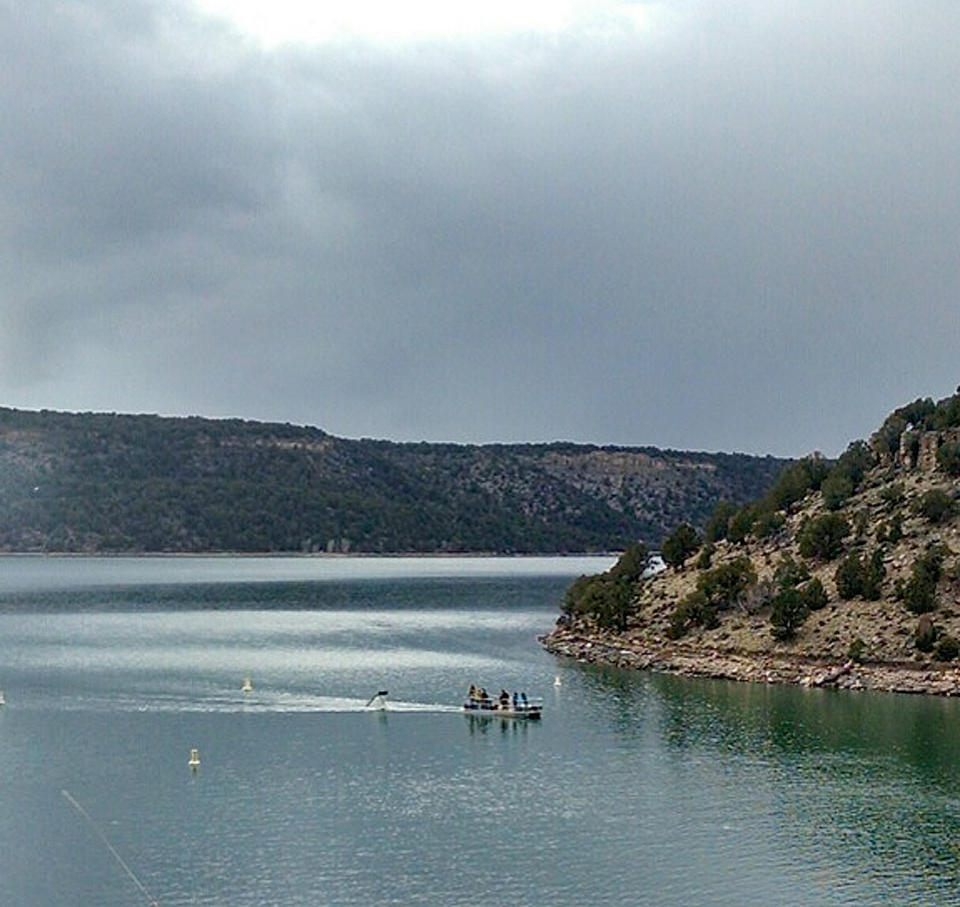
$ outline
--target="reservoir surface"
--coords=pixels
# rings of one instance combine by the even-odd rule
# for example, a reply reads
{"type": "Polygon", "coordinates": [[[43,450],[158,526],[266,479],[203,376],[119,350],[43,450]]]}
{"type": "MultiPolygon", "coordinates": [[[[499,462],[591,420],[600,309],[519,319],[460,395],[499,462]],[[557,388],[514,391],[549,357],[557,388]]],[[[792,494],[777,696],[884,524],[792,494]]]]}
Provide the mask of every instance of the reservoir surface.
{"type": "Polygon", "coordinates": [[[0,557],[0,756],[0,905],[415,905],[916,905],[960,905],[960,704],[953,700],[703,681],[583,666],[545,654],[536,639],[553,625],[565,588],[576,575],[609,568],[611,558],[122,558],[0,557]],[[471,718],[459,709],[470,683],[543,697],[545,715],[539,723],[471,718]],[[364,708],[377,690],[390,690],[386,713],[364,708]],[[192,748],[198,750],[199,769],[187,765],[192,748]]]}

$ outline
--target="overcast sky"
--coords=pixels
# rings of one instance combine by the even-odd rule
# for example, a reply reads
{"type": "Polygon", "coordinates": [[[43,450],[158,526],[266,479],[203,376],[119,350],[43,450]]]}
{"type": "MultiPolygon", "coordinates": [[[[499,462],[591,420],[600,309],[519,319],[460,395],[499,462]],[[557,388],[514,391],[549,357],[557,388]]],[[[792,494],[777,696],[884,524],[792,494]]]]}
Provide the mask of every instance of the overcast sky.
{"type": "Polygon", "coordinates": [[[817,449],[833,454],[875,428],[890,409],[918,396],[946,397],[960,383],[960,4],[954,2],[777,0],[482,4],[354,2],[338,23],[279,0],[244,6],[239,0],[0,0],[0,404],[31,408],[232,416],[315,425],[340,436],[468,442],[561,440],[798,455],[817,449]]]}

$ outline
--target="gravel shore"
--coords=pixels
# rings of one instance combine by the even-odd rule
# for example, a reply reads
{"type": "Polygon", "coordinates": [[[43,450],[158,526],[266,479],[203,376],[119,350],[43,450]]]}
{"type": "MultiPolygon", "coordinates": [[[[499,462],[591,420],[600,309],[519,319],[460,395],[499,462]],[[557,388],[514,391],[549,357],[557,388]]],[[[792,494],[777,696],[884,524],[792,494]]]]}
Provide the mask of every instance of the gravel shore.
{"type": "Polygon", "coordinates": [[[702,677],[761,683],[790,683],[805,686],[947,696],[960,696],[960,668],[932,662],[886,663],[831,661],[777,654],[745,654],[701,648],[694,645],[673,642],[658,644],[619,637],[615,634],[559,627],[539,640],[548,652],[585,663],[605,664],[641,670],[650,670],[693,677],[702,677]]]}

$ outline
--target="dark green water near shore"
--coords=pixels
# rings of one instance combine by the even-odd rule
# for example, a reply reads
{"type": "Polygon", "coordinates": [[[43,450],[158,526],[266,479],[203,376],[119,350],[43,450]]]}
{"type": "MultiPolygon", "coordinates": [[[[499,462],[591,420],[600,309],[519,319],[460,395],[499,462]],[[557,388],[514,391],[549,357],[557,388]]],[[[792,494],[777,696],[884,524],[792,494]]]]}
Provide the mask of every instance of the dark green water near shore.
{"type": "Polygon", "coordinates": [[[9,703],[0,710],[0,905],[123,905],[149,902],[102,842],[101,832],[160,904],[550,904],[765,905],[960,904],[960,704],[949,700],[703,681],[586,667],[556,660],[537,646],[570,577],[593,567],[578,561],[407,561],[404,565],[306,561],[0,559],[0,685],[9,703]],[[543,695],[547,709],[539,725],[469,719],[456,708],[470,681],[543,695]],[[394,710],[371,714],[362,705],[377,688],[390,688],[394,710]],[[68,803],[64,789],[88,810],[96,829],[68,803]],[[200,748],[200,772],[186,767],[190,747],[200,748]],[[253,694],[239,692],[245,675],[254,678],[253,694]]]}

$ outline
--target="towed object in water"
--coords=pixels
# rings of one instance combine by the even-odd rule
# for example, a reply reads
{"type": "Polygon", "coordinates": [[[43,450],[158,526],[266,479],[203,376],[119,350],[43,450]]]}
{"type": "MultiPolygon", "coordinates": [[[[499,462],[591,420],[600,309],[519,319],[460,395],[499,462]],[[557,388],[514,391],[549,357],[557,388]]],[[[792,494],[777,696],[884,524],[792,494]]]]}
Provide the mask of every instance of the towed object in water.
{"type": "Polygon", "coordinates": [[[389,690],[380,690],[372,696],[370,700],[365,704],[364,708],[375,710],[386,711],[388,706],[387,702],[387,698],[389,694],[389,690]]]}

